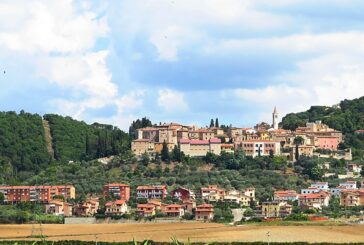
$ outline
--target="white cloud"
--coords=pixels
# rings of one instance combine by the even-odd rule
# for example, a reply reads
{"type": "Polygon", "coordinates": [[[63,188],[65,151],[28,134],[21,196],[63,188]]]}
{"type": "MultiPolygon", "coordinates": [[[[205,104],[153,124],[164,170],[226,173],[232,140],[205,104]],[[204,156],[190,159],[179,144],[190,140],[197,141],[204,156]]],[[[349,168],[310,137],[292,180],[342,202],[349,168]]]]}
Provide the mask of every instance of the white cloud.
{"type": "Polygon", "coordinates": [[[39,52],[50,53],[48,52],[70,53],[81,52],[93,47],[96,39],[106,35],[108,31],[108,27],[105,18],[97,19],[97,15],[90,11],[77,12],[72,0],[61,1],[37,1],[19,1],[21,2],[8,1],[0,4],[0,39],[0,44],[5,46],[12,50],[19,51],[24,51],[32,54],[39,52]],[[7,19],[8,14],[2,12],[10,12],[12,16],[7,19]]]}
{"type": "Polygon", "coordinates": [[[240,99],[261,107],[263,112],[260,119],[269,120],[271,115],[271,108],[276,105],[279,109],[282,115],[292,112],[296,112],[306,110],[312,105],[324,105],[331,106],[338,103],[344,99],[351,99],[363,96],[364,76],[364,59],[349,55],[342,55],[335,54],[331,55],[325,55],[298,63],[298,71],[285,74],[278,77],[282,82],[277,85],[273,85],[255,89],[238,89],[234,90],[235,95],[240,99]]]}
{"type": "Polygon", "coordinates": [[[185,111],[188,109],[188,105],[185,100],[184,95],[182,92],[175,91],[170,89],[162,89],[158,91],[159,97],[157,102],[158,102],[159,107],[160,107],[164,110],[169,113],[176,113],[180,112],[185,111]]]}
{"type": "Polygon", "coordinates": [[[52,57],[46,57],[41,60],[38,65],[39,75],[45,77],[51,81],[64,88],[69,88],[73,90],[81,92],[91,96],[95,96],[108,99],[115,97],[117,94],[117,86],[111,82],[111,74],[106,65],[106,59],[109,51],[104,51],[84,53],[83,55],[62,56],[52,57]]]}

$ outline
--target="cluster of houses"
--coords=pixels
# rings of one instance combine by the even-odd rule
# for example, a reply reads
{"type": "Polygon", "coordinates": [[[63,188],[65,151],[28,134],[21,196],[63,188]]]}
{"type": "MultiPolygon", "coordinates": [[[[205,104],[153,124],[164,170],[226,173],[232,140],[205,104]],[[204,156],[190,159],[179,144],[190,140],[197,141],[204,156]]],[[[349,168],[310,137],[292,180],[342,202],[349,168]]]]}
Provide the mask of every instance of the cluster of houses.
{"type": "Polygon", "coordinates": [[[274,108],[272,125],[265,123],[258,124],[253,128],[242,128],[230,127],[226,130],[216,127],[199,128],[195,126],[187,126],[175,123],[155,125],[151,127],[142,128],[137,130],[137,139],[132,141],[131,149],[138,158],[146,153],[153,157],[161,152],[164,144],[166,144],[170,152],[176,145],[186,155],[193,157],[205,156],[208,153],[219,155],[223,152],[230,152],[241,151],[247,156],[255,157],[259,156],[280,155],[284,155],[293,162],[299,150],[299,155],[329,157],[341,159],[351,160],[351,150],[338,153],[338,146],[343,140],[342,133],[331,128],[319,121],[307,123],[305,127],[299,127],[295,131],[285,130],[278,127],[278,113],[276,108],[274,108]],[[324,150],[328,150],[328,154],[317,153],[317,149],[324,150]],[[295,140],[298,136],[303,140],[298,146],[295,140]]]}
{"type": "MultiPolygon", "coordinates": [[[[227,191],[215,185],[211,185],[201,188],[197,195],[204,203],[196,205],[196,194],[192,190],[181,187],[175,189],[169,193],[167,191],[167,187],[163,185],[143,186],[136,187],[136,200],[143,200],[132,210],[128,205],[131,195],[131,189],[129,185],[120,183],[104,184],[103,191],[103,197],[107,200],[112,200],[105,203],[104,211],[106,216],[122,215],[133,212],[140,217],[152,217],[159,214],[167,217],[180,218],[187,213],[194,217],[197,220],[211,220],[214,216],[214,207],[211,203],[223,202],[235,203],[244,206],[248,206],[255,201],[255,188],[248,188],[242,191],[233,190],[227,191]],[[167,197],[169,195],[175,203],[164,204],[163,202],[167,197]]],[[[101,208],[99,198],[91,198],[73,205],[67,202],[68,199],[75,199],[76,195],[75,188],[71,185],[63,186],[0,186],[0,191],[4,196],[4,202],[8,204],[22,202],[31,202],[45,204],[45,213],[56,215],[86,217],[94,216],[101,208]]]]}
{"type": "MultiPolygon", "coordinates": [[[[331,198],[336,197],[340,199],[340,205],[345,207],[364,206],[364,188],[359,189],[356,181],[347,181],[340,183],[338,187],[330,188],[327,182],[317,182],[313,183],[307,188],[302,189],[300,194],[293,190],[283,190],[275,191],[273,201],[263,202],[258,209],[257,215],[268,218],[283,217],[290,215],[292,211],[292,205],[288,204],[291,202],[297,201],[300,208],[304,210],[307,209],[313,209],[320,210],[324,207],[327,207],[331,198]]],[[[364,181],[362,181],[360,186],[364,187],[364,181]]]]}

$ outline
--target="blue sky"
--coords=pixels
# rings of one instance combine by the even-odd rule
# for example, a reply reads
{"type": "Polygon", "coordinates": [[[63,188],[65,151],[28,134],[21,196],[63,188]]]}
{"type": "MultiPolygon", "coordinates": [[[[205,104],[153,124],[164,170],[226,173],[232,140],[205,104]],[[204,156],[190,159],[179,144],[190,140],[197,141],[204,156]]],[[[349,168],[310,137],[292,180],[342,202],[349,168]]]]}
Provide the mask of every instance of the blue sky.
{"type": "Polygon", "coordinates": [[[363,96],[364,70],[364,1],[355,0],[166,0],[52,1],[2,0],[0,4],[0,70],[6,70],[0,77],[0,110],[24,110],[35,113],[56,113],[91,122],[110,123],[126,129],[132,120],[146,115],[154,122],[178,122],[203,126],[209,123],[210,118],[219,118],[220,123],[238,126],[251,126],[261,121],[271,121],[271,112],[276,104],[281,115],[304,110],[313,105],[332,105],[345,98],[350,99],[363,96]]]}

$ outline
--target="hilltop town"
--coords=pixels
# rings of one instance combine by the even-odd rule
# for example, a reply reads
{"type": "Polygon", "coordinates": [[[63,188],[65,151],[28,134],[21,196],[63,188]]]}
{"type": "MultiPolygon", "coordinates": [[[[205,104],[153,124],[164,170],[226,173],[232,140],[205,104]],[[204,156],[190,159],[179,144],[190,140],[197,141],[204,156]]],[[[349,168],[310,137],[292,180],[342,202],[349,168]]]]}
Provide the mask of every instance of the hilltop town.
{"type": "MultiPolygon", "coordinates": [[[[279,174],[296,181],[297,185],[295,189],[271,187],[269,196],[262,192],[261,184],[258,189],[259,195],[255,195],[257,186],[248,184],[231,186],[225,188],[220,184],[193,185],[192,183],[181,184],[171,183],[167,180],[166,184],[156,184],[155,180],[148,183],[148,179],[139,182],[110,182],[103,185],[103,189],[97,189],[92,192],[82,194],[81,199],[71,181],[54,185],[0,185],[0,202],[7,206],[18,206],[25,203],[42,207],[44,215],[58,217],[58,222],[71,222],[70,217],[119,220],[161,220],[168,222],[175,220],[188,220],[222,222],[235,222],[281,220],[327,220],[334,217],[340,217],[343,210],[352,209],[351,215],[360,217],[364,203],[364,182],[362,178],[362,163],[352,161],[351,148],[343,149],[341,146],[344,141],[343,133],[331,128],[320,121],[307,122],[305,127],[298,127],[293,131],[279,128],[278,112],[275,107],[272,116],[272,124],[260,123],[253,128],[219,127],[218,121],[211,120],[210,127],[201,128],[173,123],[167,123],[138,128],[135,132],[135,138],[131,142],[129,153],[139,162],[134,174],[138,171],[139,165],[166,164],[157,171],[164,171],[166,176],[171,174],[168,165],[177,170],[178,162],[182,162],[201,161],[206,162],[205,170],[198,170],[206,173],[219,171],[208,166],[213,164],[217,167],[222,164],[227,164],[223,169],[243,169],[251,165],[262,171],[283,171],[279,174]],[[232,161],[242,161],[237,166],[228,164],[232,161]],[[305,176],[305,181],[300,184],[300,175],[305,176]],[[330,181],[317,181],[325,178],[330,181]]],[[[122,158],[106,157],[92,163],[109,168],[122,158]]],[[[143,175],[152,174],[155,168],[149,167],[143,175]]],[[[68,165],[73,166],[75,161],[69,161],[68,165]]],[[[93,177],[89,176],[91,182],[93,177]]]]}

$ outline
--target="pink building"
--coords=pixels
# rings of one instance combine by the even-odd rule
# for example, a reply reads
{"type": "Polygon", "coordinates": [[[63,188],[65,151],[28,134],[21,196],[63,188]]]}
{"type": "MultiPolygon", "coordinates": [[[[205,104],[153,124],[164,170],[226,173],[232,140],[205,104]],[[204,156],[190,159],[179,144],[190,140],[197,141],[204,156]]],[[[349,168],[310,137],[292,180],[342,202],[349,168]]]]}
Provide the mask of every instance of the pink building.
{"type": "Polygon", "coordinates": [[[334,136],[319,136],[318,138],[317,136],[316,147],[317,147],[321,149],[324,149],[337,150],[339,142],[339,138],[334,136]]]}

